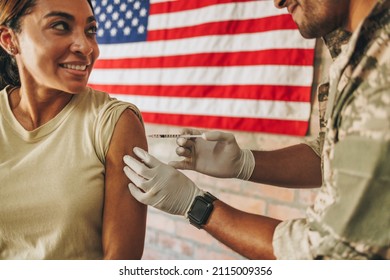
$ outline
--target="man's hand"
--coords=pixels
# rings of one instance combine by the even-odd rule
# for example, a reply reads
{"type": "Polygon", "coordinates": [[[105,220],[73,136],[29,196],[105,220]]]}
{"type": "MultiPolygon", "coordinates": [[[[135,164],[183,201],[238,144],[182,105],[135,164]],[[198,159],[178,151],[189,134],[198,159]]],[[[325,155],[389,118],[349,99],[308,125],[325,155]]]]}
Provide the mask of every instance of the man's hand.
{"type": "Polygon", "coordinates": [[[178,169],[186,169],[193,170],[208,175],[221,178],[236,178],[248,180],[252,174],[255,164],[253,153],[249,150],[243,150],[239,147],[233,134],[216,131],[203,132],[191,129],[183,129],[182,134],[198,135],[202,134],[202,138],[178,138],[177,143],[179,147],[176,149],[176,153],[180,156],[186,157],[181,161],[173,161],[168,164],[178,169]]]}
{"type": "Polygon", "coordinates": [[[129,189],[133,196],[140,202],[154,207],[165,212],[176,215],[181,215],[187,217],[187,213],[196,196],[204,194],[203,190],[199,189],[192,181],[181,172],[168,165],[161,162],[145,151],[139,148],[134,148],[134,152],[142,162],[128,155],[124,156],[124,162],[128,165],[124,167],[124,171],[128,178],[133,182],[129,184],[129,189]]]}

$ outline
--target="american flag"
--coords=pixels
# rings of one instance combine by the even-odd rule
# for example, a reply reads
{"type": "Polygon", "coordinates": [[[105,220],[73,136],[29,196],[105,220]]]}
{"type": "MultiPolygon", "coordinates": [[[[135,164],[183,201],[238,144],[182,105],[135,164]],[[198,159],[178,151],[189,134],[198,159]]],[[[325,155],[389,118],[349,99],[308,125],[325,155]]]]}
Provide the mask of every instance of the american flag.
{"type": "Polygon", "coordinates": [[[265,0],[97,0],[93,2],[96,17],[99,23],[97,36],[101,53],[90,78],[90,86],[107,92],[119,99],[131,102],[139,107],[146,123],[169,125],[295,135],[305,135],[307,132],[311,108],[310,102],[313,74],[314,40],[306,40],[301,37],[295,24],[285,10],[276,9],[273,5],[273,1],[265,0]]]}

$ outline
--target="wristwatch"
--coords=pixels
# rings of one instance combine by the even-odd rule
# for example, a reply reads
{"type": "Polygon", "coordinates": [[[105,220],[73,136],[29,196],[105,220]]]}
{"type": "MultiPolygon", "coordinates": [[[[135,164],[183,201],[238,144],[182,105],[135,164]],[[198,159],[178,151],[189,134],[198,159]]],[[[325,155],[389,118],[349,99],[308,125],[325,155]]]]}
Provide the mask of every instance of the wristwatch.
{"type": "Polygon", "coordinates": [[[212,212],[214,207],[213,202],[218,199],[212,195],[208,192],[207,192],[202,196],[196,196],[188,212],[188,216],[190,223],[199,229],[201,229],[204,224],[206,224],[207,221],[212,212]]]}

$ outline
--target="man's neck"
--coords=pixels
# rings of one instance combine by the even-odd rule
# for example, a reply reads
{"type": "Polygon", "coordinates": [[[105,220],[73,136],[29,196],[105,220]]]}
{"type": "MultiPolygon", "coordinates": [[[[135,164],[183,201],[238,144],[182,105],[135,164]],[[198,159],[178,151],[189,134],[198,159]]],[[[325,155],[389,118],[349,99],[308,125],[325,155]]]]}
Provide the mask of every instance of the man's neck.
{"type": "Polygon", "coordinates": [[[349,14],[349,18],[347,22],[346,30],[351,31],[349,32],[354,32],[362,21],[368,16],[378,1],[376,0],[352,0],[350,1],[349,14]]]}

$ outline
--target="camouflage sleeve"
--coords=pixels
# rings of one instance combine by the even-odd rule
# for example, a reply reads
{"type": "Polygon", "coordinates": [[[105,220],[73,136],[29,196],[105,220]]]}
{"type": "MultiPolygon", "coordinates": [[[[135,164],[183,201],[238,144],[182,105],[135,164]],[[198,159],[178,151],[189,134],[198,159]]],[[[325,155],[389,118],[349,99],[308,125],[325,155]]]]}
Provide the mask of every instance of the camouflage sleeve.
{"type": "MultiPolygon", "coordinates": [[[[390,212],[385,210],[390,204],[390,143],[372,143],[366,139],[358,137],[353,137],[345,140],[338,148],[347,150],[335,159],[335,169],[338,174],[336,183],[339,191],[336,201],[321,215],[315,212],[308,211],[309,219],[300,219],[285,221],[279,224],[275,231],[273,242],[275,256],[279,259],[367,259],[390,258],[390,212]],[[358,149],[362,151],[359,156],[351,150],[358,149]],[[345,160],[351,157],[355,160],[345,160]]],[[[320,194],[318,200],[330,198],[327,194],[320,194]]]]}
{"type": "Polygon", "coordinates": [[[358,254],[362,258],[386,258],[390,251],[390,211],[384,211],[390,204],[390,82],[388,78],[389,68],[378,71],[376,77],[388,76],[379,83],[375,79],[365,83],[356,90],[356,98],[346,107],[342,114],[343,121],[339,130],[340,141],[335,144],[333,154],[330,159],[330,168],[333,173],[328,183],[329,188],[334,194],[332,203],[327,208],[317,211],[318,215],[314,217],[320,222],[312,222],[312,228],[321,228],[321,236],[330,235],[335,241],[331,243],[332,247],[317,247],[314,254],[325,258],[357,258],[358,254]]]}
{"type": "Polygon", "coordinates": [[[335,144],[329,166],[333,174],[321,189],[313,206],[308,209],[306,219],[300,219],[282,222],[276,229],[273,242],[275,256],[280,259],[367,259],[390,258],[390,212],[386,210],[390,204],[390,103],[389,86],[378,88],[372,85],[358,94],[359,98],[350,103],[343,112],[343,122],[339,130],[340,141],[335,144]]]}
{"type": "Polygon", "coordinates": [[[308,233],[309,227],[307,224],[306,219],[297,219],[295,220],[290,220],[281,222],[276,228],[273,239],[273,244],[274,254],[277,259],[282,260],[303,260],[314,259],[310,252],[309,237],[308,233]]]}
{"type": "Polygon", "coordinates": [[[321,157],[324,141],[325,132],[326,128],[325,113],[326,112],[329,90],[329,82],[325,82],[321,84],[320,84],[318,88],[317,95],[318,93],[319,111],[319,117],[320,131],[316,139],[312,139],[304,141],[303,144],[305,144],[309,146],[319,157],[321,157]]]}
{"type": "Polygon", "coordinates": [[[320,157],[321,157],[322,147],[324,139],[323,140],[324,136],[322,133],[320,133],[317,138],[313,139],[305,140],[307,141],[302,142],[302,144],[306,144],[307,145],[320,157]]]}
{"type": "Polygon", "coordinates": [[[335,146],[335,157],[333,162],[334,170],[334,184],[336,192],[335,199],[331,206],[324,210],[319,223],[313,221],[312,228],[318,228],[322,236],[332,237],[332,242],[327,241],[332,247],[322,245],[324,238],[319,237],[318,247],[314,251],[316,255],[322,258],[338,258],[342,259],[359,258],[385,258],[390,249],[390,211],[384,211],[390,204],[390,141],[383,139],[374,139],[363,136],[349,136],[335,146]]]}

